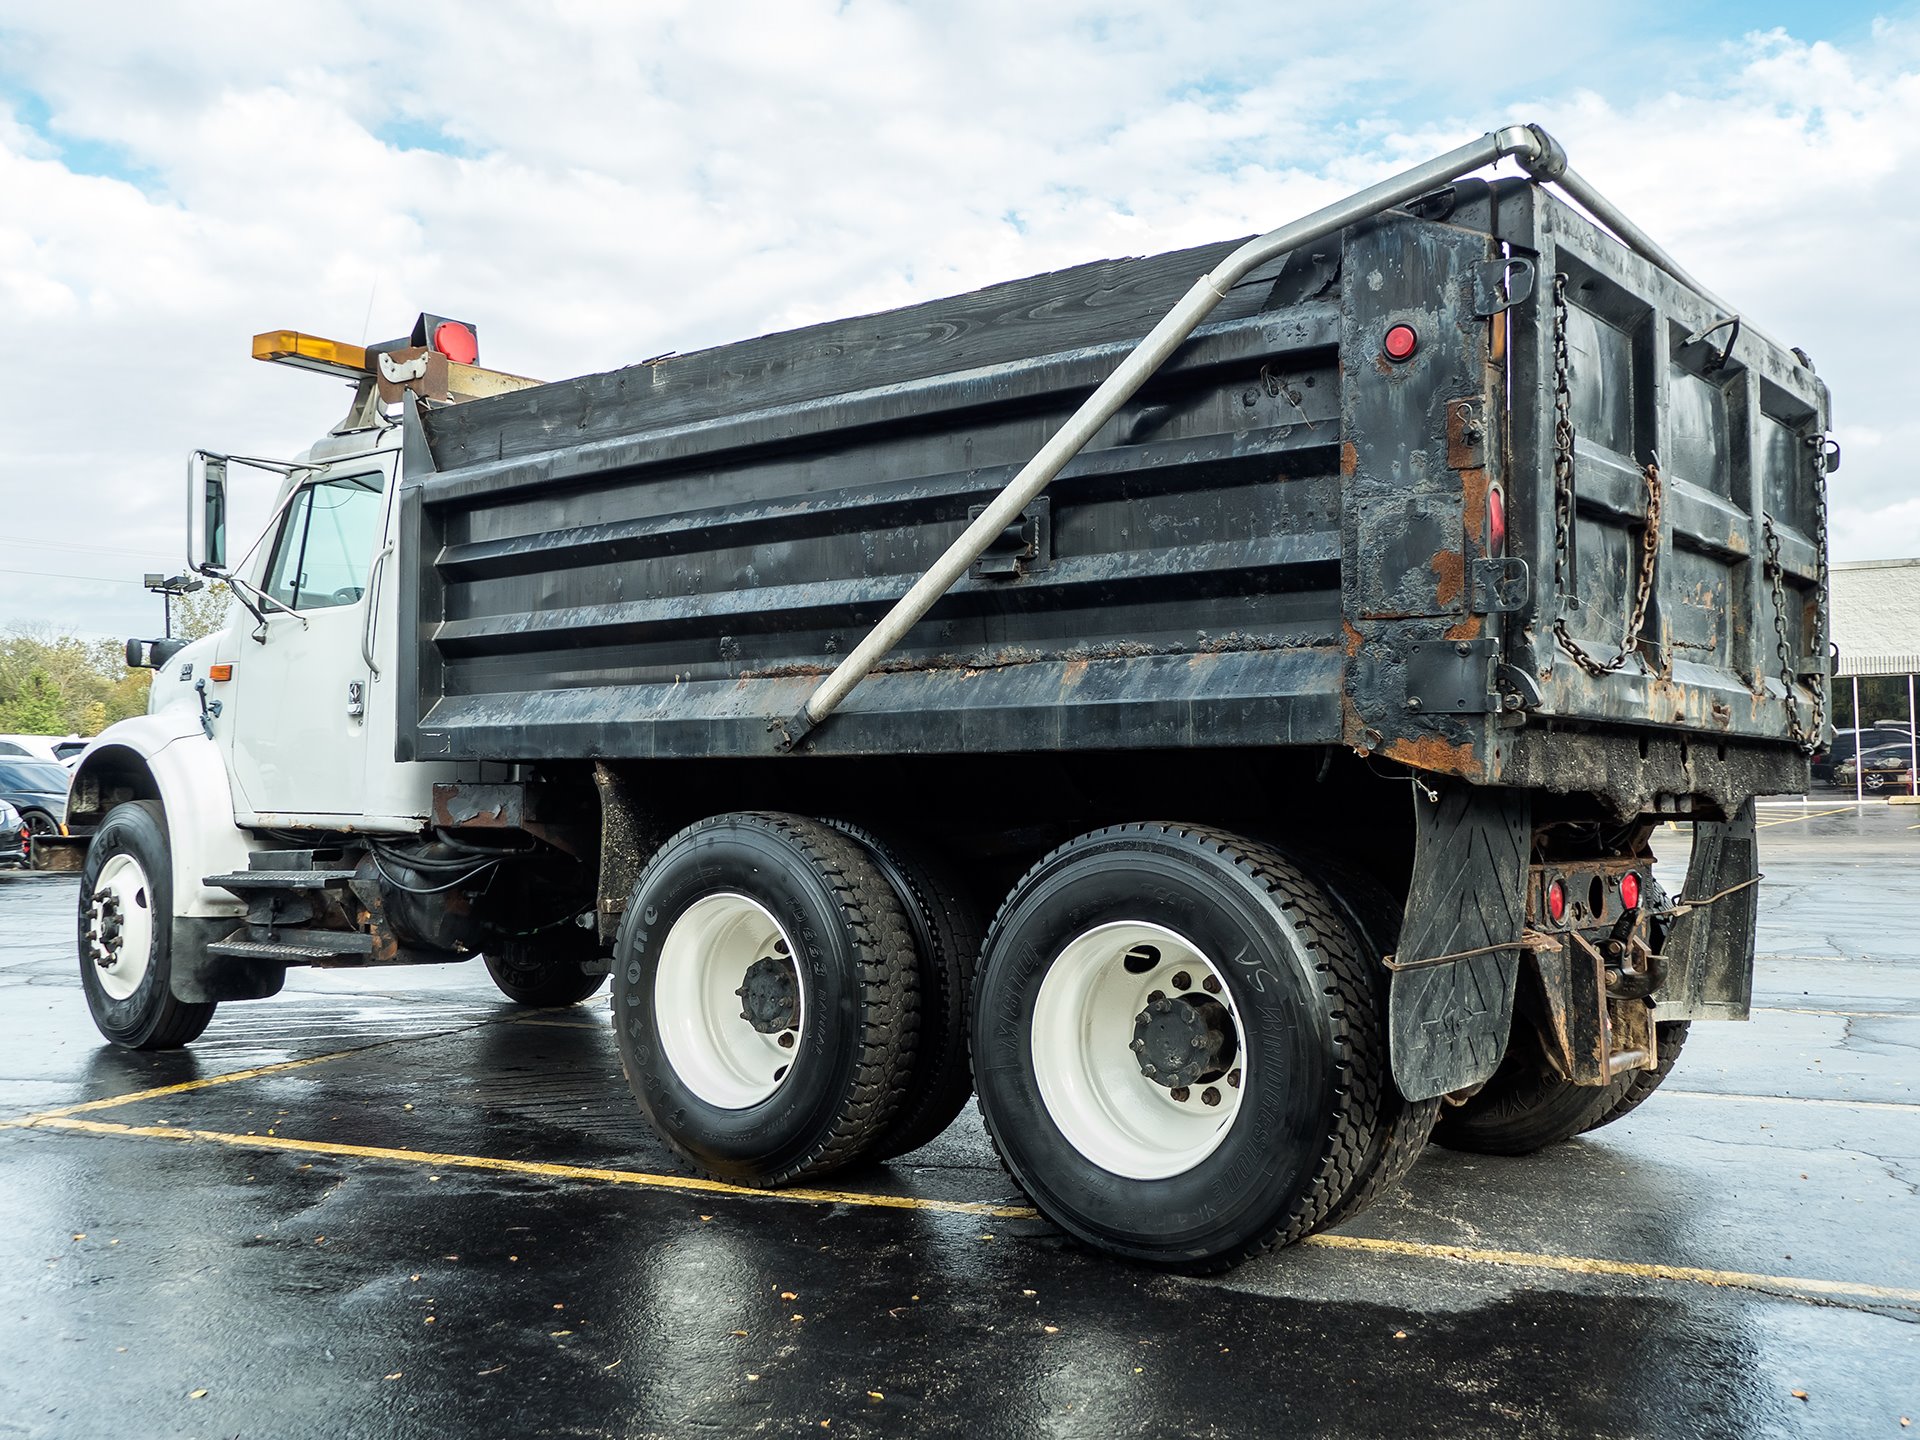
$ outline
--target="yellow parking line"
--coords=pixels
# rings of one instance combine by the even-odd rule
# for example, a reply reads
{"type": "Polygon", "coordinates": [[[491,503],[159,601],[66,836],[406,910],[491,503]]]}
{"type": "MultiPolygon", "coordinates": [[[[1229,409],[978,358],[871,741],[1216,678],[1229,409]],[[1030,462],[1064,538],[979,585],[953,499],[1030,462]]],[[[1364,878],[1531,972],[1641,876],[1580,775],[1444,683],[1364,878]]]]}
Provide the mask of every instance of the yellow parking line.
{"type": "Polygon", "coordinates": [[[1904,1020],[1920,1020],[1920,1012],[1902,1012],[1860,1011],[1813,1007],[1755,1005],[1750,1008],[1755,1012],[1800,1014],[1821,1017],[1848,1018],[1870,1018],[1904,1020]]]}
{"type": "Polygon", "coordinates": [[[1777,819],[1758,822],[1756,828],[1793,823],[1829,815],[1844,813],[1857,808],[1849,805],[1777,819]]]}
{"type": "Polygon", "coordinates": [[[1742,1093],[1725,1093],[1663,1086],[1660,1091],[1661,1096],[1674,1095],[1709,1100],[1759,1104],[1795,1104],[1902,1112],[1920,1112],[1920,1103],[1898,1102],[1880,1102],[1834,1097],[1771,1096],[1742,1093]]]}
{"type": "Polygon", "coordinates": [[[1030,1207],[805,1188],[763,1190],[695,1177],[350,1144],[274,1136],[250,1135],[167,1126],[134,1126],[57,1117],[38,1119],[26,1128],[61,1130],[142,1138],[211,1142],[235,1147],[424,1165],[442,1169],[468,1169],[751,1198],[964,1214],[1003,1219],[1037,1217],[1030,1207]]]}
{"type": "Polygon", "coordinates": [[[30,1127],[50,1120],[123,1106],[141,1101],[182,1094],[299,1069],[345,1058],[378,1046],[365,1046],[298,1060],[284,1062],[206,1077],[52,1109],[0,1122],[0,1128],[30,1127]]]}
{"type": "Polygon", "coordinates": [[[1839,1296],[1890,1301],[1905,1304],[1920,1303],[1920,1290],[1804,1277],[1794,1277],[1683,1266],[1448,1245],[1322,1233],[1301,1243],[1316,1247],[1429,1259],[1448,1259],[1474,1264],[1625,1278],[1660,1280],[1818,1296],[1839,1296]]]}
{"type": "MultiPolygon", "coordinates": [[[[467,1169],[765,1200],[970,1215],[990,1219],[1036,1219],[1037,1211],[1023,1206],[805,1188],[760,1190],[694,1177],[328,1142],[162,1126],[137,1126],[52,1116],[29,1128],[125,1137],[213,1143],[237,1148],[399,1163],[442,1169],[467,1169]]],[[[1920,1305],[1920,1290],[1851,1282],[1619,1260],[1320,1233],[1300,1242],[1309,1247],[1548,1272],[1707,1285],[1809,1297],[1844,1297],[1920,1305]]]]}

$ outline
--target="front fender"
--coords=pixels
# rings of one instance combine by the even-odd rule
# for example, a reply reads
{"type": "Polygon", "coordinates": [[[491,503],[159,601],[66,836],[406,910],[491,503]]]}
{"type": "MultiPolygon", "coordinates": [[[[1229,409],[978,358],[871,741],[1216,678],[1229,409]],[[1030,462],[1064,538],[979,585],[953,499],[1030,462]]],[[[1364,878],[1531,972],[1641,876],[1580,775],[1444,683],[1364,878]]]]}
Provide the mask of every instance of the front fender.
{"type": "Polygon", "coordinates": [[[69,821],[97,825],[114,805],[137,799],[158,799],[165,812],[173,874],[173,909],[176,917],[231,917],[245,914],[245,904],[230,892],[204,886],[203,876],[247,869],[248,853],[255,846],[253,833],[236,826],[230,777],[218,746],[202,732],[197,713],[170,706],[157,713],[121,721],[108,728],[83,755],[69,787],[69,821]]]}

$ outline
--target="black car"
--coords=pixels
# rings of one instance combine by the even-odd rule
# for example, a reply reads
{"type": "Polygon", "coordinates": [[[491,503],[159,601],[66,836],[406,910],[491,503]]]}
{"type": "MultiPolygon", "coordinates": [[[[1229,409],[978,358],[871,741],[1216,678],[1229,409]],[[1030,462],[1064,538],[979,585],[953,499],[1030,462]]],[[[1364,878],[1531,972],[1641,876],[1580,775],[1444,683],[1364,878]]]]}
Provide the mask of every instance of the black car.
{"type": "Polygon", "coordinates": [[[1863,745],[1870,749],[1891,744],[1906,744],[1910,733],[1904,724],[1880,722],[1867,729],[1837,730],[1830,748],[1812,755],[1811,774],[1814,781],[1850,789],[1854,786],[1851,772],[1844,782],[1837,777],[1837,768],[1852,759],[1863,745]]]}
{"type": "Polygon", "coordinates": [[[1913,751],[1910,742],[1900,741],[1894,743],[1866,746],[1857,757],[1842,761],[1835,768],[1833,783],[1844,789],[1853,789],[1856,784],[1856,767],[1859,772],[1858,786],[1869,793],[1892,792],[1914,794],[1913,751]]]}
{"type": "Polygon", "coordinates": [[[30,833],[18,810],[5,801],[0,801],[0,867],[25,867],[29,862],[28,849],[30,833]]]}
{"type": "Polygon", "coordinates": [[[0,757],[0,797],[18,810],[32,834],[64,834],[69,776],[65,767],[55,762],[29,758],[0,757]]]}

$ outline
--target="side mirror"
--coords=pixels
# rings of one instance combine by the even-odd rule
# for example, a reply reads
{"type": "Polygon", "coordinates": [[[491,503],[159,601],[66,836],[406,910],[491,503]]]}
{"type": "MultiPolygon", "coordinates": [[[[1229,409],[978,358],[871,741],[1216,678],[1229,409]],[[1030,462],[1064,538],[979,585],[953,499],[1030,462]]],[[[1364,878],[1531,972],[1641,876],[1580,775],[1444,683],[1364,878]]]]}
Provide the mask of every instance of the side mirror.
{"type": "Polygon", "coordinates": [[[125,644],[125,662],[128,668],[159,670],[167,665],[171,659],[190,642],[182,637],[169,637],[155,640],[128,639],[125,644]]]}
{"type": "Polygon", "coordinates": [[[226,499],[227,457],[196,451],[189,462],[190,489],[188,525],[189,535],[188,556],[190,568],[200,574],[223,574],[226,567],[226,499]]]}

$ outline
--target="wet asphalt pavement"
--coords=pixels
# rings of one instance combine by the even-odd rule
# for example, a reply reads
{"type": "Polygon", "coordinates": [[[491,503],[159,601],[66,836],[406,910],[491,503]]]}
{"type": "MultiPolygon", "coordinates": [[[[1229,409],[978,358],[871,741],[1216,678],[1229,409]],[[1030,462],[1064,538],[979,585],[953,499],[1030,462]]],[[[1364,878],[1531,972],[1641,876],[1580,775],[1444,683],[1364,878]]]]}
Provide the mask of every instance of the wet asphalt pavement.
{"type": "Polygon", "coordinates": [[[831,1177],[842,1194],[770,1199],[692,1187],[649,1135],[626,1096],[601,1000],[564,1012],[517,1011],[476,968],[294,974],[278,999],[226,1006],[191,1051],[141,1057],[105,1047],[90,1026],[74,972],[71,879],[0,875],[0,1436],[1224,1435],[1920,1435],[1920,808],[1764,811],[1762,951],[1752,1024],[1698,1025],[1668,1086],[1628,1120],[1543,1154],[1513,1161],[1430,1150],[1405,1187],[1333,1235],[1208,1281],[1160,1275],[1079,1252],[1022,1207],[970,1114],[935,1145],[891,1165],[831,1177]]]}

